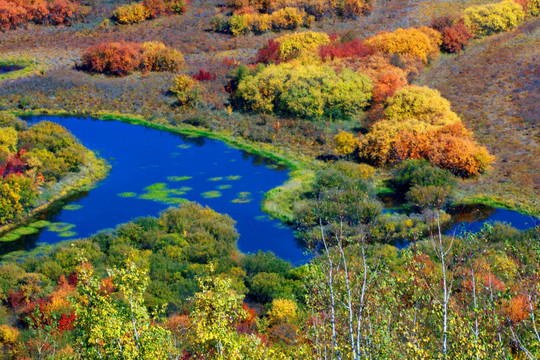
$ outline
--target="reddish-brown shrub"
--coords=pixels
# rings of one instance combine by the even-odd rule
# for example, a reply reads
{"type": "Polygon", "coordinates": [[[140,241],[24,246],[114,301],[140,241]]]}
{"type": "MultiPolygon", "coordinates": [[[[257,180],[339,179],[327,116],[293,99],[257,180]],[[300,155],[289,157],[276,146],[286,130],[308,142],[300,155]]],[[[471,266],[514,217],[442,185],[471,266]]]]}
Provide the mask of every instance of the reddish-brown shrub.
{"type": "Polygon", "coordinates": [[[0,0],[0,30],[6,30],[14,28],[24,23],[27,19],[27,13],[26,9],[18,4],[8,0],[0,0]]]}
{"type": "Polygon", "coordinates": [[[54,25],[68,25],[73,23],[79,11],[79,6],[76,4],[68,0],[55,0],[49,7],[49,13],[47,17],[47,22],[54,25]]]}
{"type": "Polygon", "coordinates": [[[142,5],[146,8],[147,12],[148,18],[156,18],[161,15],[165,14],[166,10],[166,6],[165,5],[164,0],[144,0],[142,5]]]}
{"type": "Polygon", "coordinates": [[[362,40],[355,39],[349,42],[333,42],[326,45],[321,46],[319,51],[322,61],[333,60],[336,58],[360,58],[368,56],[374,54],[374,50],[366,46],[362,40]]]}
{"type": "Polygon", "coordinates": [[[431,27],[432,28],[440,32],[441,32],[446,28],[450,27],[454,24],[455,18],[456,17],[446,15],[444,16],[440,16],[432,20],[431,27]]]}
{"type": "Polygon", "coordinates": [[[197,74],[196,74],[192,77],[196,80],[201,81],[212,81],[216,79],[216,75],[204,69],[200,69],[197,74]]]}
{"type": "Polygon", "coordinates": [[[36,23],[44,23],[49,15],[50,12],[48,4],[45,0],[38,0],[31,3],[27,4],[27,10],[28,18],[32,21],[36,23]]]}
{"type": "Polygon", "coordinates": [[[262,48],[258,50],[256,60],[257,63],[262,63],[266,64],[273,63],[277,64],[281,62],[281,58],[280,43],[274,40],[275,39],[270,39],[262,48]]]}
{"type": "Polygon", "coordinates": [[[5,30],[15,28],[24,23],[31,21],[37,24],[68,25],[73,23],[81,11],[81,6],[69,0],[57,0],[50,2],[43,0],[30,1],[22,0],[0,0],[0,30],[5,30]]]}
{"type": "Polygon", "coordinates": [[[407,85],[407,83],[399,73],[395,72],[388,72],[381,75],[377,83],[375,84],[373,92],[373,104],[381,103],[385,101],[387,97],[392,96],[398,88],[407,85]]]}
{"type": "Polygon", "coordinates": [[[450,53],[457,53],[464,49],[468,44],[469,40],[473,37],[466,27],[462,21],[452,26],[443,29],[442,34],[442,39],[441,50],[450,53]]]}
{"type": "Polygon", "coordinates": [[[82,58],[82,62],[80,67],[84,70],[94,72],[105,73],[120,76],[124,76],[129,74],[137,68],[138,68],[140,60],[141,47],[138,43],[126,42],[112,42],[110,43],[102,43],[89,48],[84,54],[82,58]]]}

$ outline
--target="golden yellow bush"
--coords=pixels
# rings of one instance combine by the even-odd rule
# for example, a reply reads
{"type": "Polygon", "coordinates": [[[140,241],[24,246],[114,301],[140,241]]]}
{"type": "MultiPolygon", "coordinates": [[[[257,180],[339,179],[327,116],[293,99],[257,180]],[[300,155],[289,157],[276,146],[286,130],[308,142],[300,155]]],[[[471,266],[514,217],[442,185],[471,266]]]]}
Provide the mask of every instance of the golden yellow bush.
{"type": "Polygon", "coordinates": [[[464,10],[463,21],[468,30],[478,38],[509,30],[517,27],[520,22],[524,19],[524,12],[522,7],[512,0],[506,0],[501,2],[490,4],[470,7],[464,10]]]}
{"type": "Polygon", "coordinates": [[[393,32],[384,31],[370,38],[365,41],[366,45],[375,48],[383,53],[390,54],[409,55],[426,63],[428,62],[429,58],[439,53],[439,46],[441,42],[441,35],[436,30],[424,28],[420,28],[398,29],[393,32]]]}
{"type": "Polygon", "coordinates": [[[270,323],[274,324],[276,323],[294,321],[297,315],[297,304],[293,300],[283,299],[274,299],[272,302],[272,307],[268,314],[269,316],[270,323]]]}
{"type": "Polygon", "coordinates": [[[340,130],[334,137],[334,142],[336,148],[335,148],[338,153],[342,155],[349,155],[353,153],[357,150],[358,146],[358,139],[351,133],[340,130]]]}
{"type": "Polygon", "coordinates": [[[141,68],[146,71],[163,71],[178,72],[182,67],[184,63],[184,58],[181,52],[175,49],[166,46],[160,42],[146,42],[141,45],[142,50],[141,61],[141,68]]]}
{"type": "Polygon", "coordinates": [[[113,15],[114,19],[121,24],[134,24],[142,22],[148,18],[148,14],[147,10],[142,3],[132,3],[123,5],[117,8],[113,15]]]}
{"type": "Polygon", "coordinates": [[[275,30],[294,30],[303,25],[307,15],[306,15],[305,11],[301,10],[291,7],[286,7],[276,11],[271,14],[272,25],[275,30]]]}
{"type": "Polygon", "coordinates": [[[0,344],[2,345],[9,346],[14,344],[17,340],[19,336],[19,331],[17,328],[10,326],[6,324],[2,324],[4,325],[0,325],[0,344]]]}

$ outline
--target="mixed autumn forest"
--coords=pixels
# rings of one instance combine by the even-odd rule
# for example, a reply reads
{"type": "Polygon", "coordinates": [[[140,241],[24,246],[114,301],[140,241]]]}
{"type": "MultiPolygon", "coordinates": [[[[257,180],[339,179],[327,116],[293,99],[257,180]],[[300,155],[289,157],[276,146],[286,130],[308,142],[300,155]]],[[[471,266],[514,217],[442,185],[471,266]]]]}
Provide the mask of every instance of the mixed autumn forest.
{"type": "MultiPolygon", "coordinates": [[[[540,357],[540,35],[540,0],[0,0],[0,359],[536,359],[540,357]],[[124,188],[102,203],[104,209],[122,201],[136,208],[150,202],[164,207],[143,214],[84,235],[78,233],[92,218],[84,200],[111,181],[120,161],[76,134],[81,118],[114,121],[178,136],[177,152],[154,159],[141,180],[124,173],[124,188]],[[241,173],[237,158],[223,165],[230,151],[215,155],[216,162],[198,160],[190,151],[217,149],[203,139],[215,139],[243,152],[243,160],[252,159],[252,175],[241,173]],[[289,248],[305,254],[295,259],[268,250],[284,239],[263,237],[267,228],[254,222],[248,232],[243,215],[261,222],[275,221],[289,248]],[[288,180],[273,189],[259,179],[258,193],[240,188],[254,181],[258,165],[276,172],[287,171],[288,180]],[[227,170],[202,182],[212,190],[200,190],[199,178],[213,164],[227,170]],[[164,179],[154,178],[160,166],[176,171],[164,179]],[[266,216],[247,210],[254,198],[266,216]],[[242,251],[245,243],[258,244],[258,252],[242,251]],[[197,173],[181,173],[182,164],[196,167],[197,173]],[[82,214],[70,224],[62,214],[82,214]],[[223,200],[233,188],[236,194],[230,202],[223,200]],[[139,190],[132,184],[146,181],[139,190]]],[[[129,140],[99,130],[89,135],[119,146],[129,155],[129,140]]],[[[139,145],[166,146],[147,133],[139,145]]],[[[135,157],[128,164],[139,166],[135,157]]]]}

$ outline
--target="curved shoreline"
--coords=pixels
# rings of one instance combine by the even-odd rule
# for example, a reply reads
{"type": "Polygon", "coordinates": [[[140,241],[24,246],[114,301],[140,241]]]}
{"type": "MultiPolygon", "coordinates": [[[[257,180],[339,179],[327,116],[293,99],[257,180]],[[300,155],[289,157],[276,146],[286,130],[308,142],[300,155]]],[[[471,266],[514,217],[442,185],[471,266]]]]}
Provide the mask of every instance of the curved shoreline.
{"type": "MultiPolygon", "coordinates": [[[[81,117],[88,117],[107,121],[114,120],[187,136],[205,137],[222,141],[238,149],[257,155],[265,157],[286,166],[290,169],[289,178],[285,183],[267,192],[261,206],[263,211],[273,217],[285,223],[289,223],[294,220],[289,206],[285,206],[288,200],[308,185],[313,179],[313,169],[317,167],[316,160],[279,149],[272,145],[250,142],[241,138],[233,137],[225,133],[185,126],[181,127],[163,123],[158,123],[146,120],[143,116],[108,112],[83,112],[60,110],[37,109],[26,111],[10,111],[16,116],[36,116],[45,115],[66,117],[70,116],[81,117]]],[[[525,215],[540,217],[540,209],[534,212],[518,204],[507,202],[503,200],[493,200],[494,196],[488,196],[484,194],[468,195],[458,203],[463,204],[480,204],[515,211],[525,215]]]]}
{"type": "Polygon", "coordinates": [[[99,182],[107,177],[110,167],[104,159],[96,157],[92,151],[88,150],[89,161],[83,166],[82,170],[77,173],[72,173],[69,182],[68,186],[64,187],[55,193],[48,199],[24,215],[21,220],[0,226],[0,238],[6,234],[16,230],[21,227],[26,226],[40,214],[67,198],[82,192],[91,190],[99,182]]]}
{"type": "Polygon", "coordinates": [[[204,137],[221,141],[240,150],[267,158],[287,167],[290,171],[288,180],[279,186],[268,191],[265,196],[261,206],[262,211],[284,223],[291,223],[294,219],[290,210],[290,206],[284,206],[288,199],[292,198],[291,194],[296,193],[306,186],[313,178],[313,168],[316,167],[312,160],[285,152],[278,152],[274,146],[263,146],[263,144],[253,143],[221,133],[190,127],[177,127],[170,125],[157,123],[146,120],[141,116],[121,114],[106,112],[91,113],[71,112],[60,110],[39,109],[28,111],[10,111],[16,116],[45,116],[78,117],[92,118],[107,121],[118,121],[191,137],[204,137]]]}

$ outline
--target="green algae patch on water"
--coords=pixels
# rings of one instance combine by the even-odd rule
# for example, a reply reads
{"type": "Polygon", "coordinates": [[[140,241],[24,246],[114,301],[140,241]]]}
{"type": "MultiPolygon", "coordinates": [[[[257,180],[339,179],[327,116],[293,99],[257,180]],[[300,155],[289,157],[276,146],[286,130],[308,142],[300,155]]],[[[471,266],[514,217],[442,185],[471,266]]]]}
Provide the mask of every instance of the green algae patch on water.
{"type": "Polygon", "coordinates": [[[212,198],[218,198],[222,196],[221,192],[216,190],[211,190],[213,191],[209,191],[201,193],[201,195],[202,197],[207,199],[212,198]]]}
{"type": "Polygon", "coordinates": [[[179,196],[185,195],[187,191],[192,190],[190,187],[184,187],[172,189],[168,188],[166,183],[156,183],[145,188],[146,192],[140,195],[139,199],[150,200],[170,205],[175,205],[183,203],[188,202],[188,200],[179,196]]]}
{"type": "Polygon", "coordinates": [[[242,176],[240,175],[229,175],[231,176],[227,176],[226,179],[230,181],[235,181],[241,179],[242,176]]]}
{"type": "Polygon", "coordinates": [[[18,235],[21,236],[33,234],[38,232],[40,231],[36,228],[32,227],[20,227],[13,231],[13,233],[18,235]]]}
{"type": "Polygon", "coordinates": [[[72,211],[78,210],[83,208],[83,205],[77,204],[70,204],[62,207],[62,209],[72,211]]]}
{"type": "Polygon", "coordinates": [[[184,198],[170,197],[172,198],[168,198],[162,201],[164,202],[164,203],[172,205],[176,205],[189,202],[189,200],[184,198]]]}
{"type": "Polygon", "coordinates": [[[230,201],[233,203],[248,203],[252,201],[250,192],[240,192],[235,196],[238,196],[234,199],[230,201]]]}
{"type": "Polygon", "coordinates": [[[17,240],[22,236],[20,235],[12,232],[10,233],[3,235],[5,236],[0,237],[0,242],[11,242],[17,240]]]}
{"type": "Polygon", "coordinates": [[[50,221],[44,220],[41,220],[33,222],[28,225],[30,227],[37,228],[39,229],[44,228],[50,225],[51,223],[50,221]]]}
{"type": "Polygon", "coordinates": [[[213,178],[208,178],[207,181],[211,181],[214,182],[223,180],[223,177],[211,177],[213,178]]]}
{"type": "Polygon", "coordinates": [[[157,183],[150,185],[144,188],[144,190],[150,191],[159,190],[163,190],[167,189],[167,184],[165,183],[157,183]]]}
{"type": "Polygon", "coordinates": [[[59,233],[68,231],[75,227],[75,225],[73,224],[66,223],[62,222],[58,222],[56,223],[51,223],[47,228],[47,230],[54,232],[58,232],[59,233]]]}
{"type": "Polygon", "coordinates": [[[192,145],[188,144],[180,144],[182,145],[178,145],[177,148],[184,149],[188,149],[192,147],[192,145]]]}
{"type": "Polygon", "coordinates": [[[192,179],[192,176],[171,176],[167,177],[167,180],[171,182],[177,182],[184,181],[192,179]]]}
{"type": "Polygon", "coordinates": [[[232,188],[232,185],[228,184],[223,184],[225,185],[220,185],[216,187],[219,190],[223,190],[232,188]]]}
{"type": "Polygon", "coordinates": [[[59,232],[58,236],[61,237],[65,238],[74,237],[78,235],[77,232],[71,231],[70,231],[59,232]]]}
{"type": "Polygon", "coordinates": [[[125,198],[133,198],[137,196],[137,193],[133,192],[125,192],[117,194],[117,196],[125,198]]]}
{"type": "Polygon", "coordinates": [[[272,220],[269,216],[265,215],[261,215],[259,216],[255,216],[254,219],[258,221],[264,222],[268,222],[272,220]]]}

